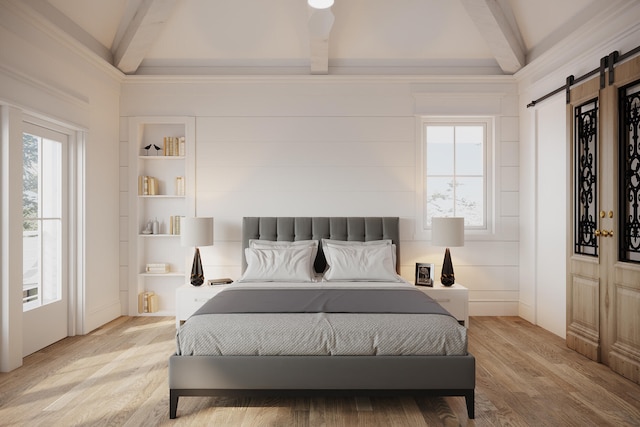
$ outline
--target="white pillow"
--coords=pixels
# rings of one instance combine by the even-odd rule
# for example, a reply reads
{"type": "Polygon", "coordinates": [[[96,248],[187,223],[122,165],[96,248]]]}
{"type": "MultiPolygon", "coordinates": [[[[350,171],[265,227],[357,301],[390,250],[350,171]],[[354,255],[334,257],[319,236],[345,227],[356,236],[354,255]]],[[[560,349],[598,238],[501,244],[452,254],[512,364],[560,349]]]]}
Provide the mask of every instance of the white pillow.
{"type": "Polygon", "coordinates": [[[315,274],[314,265],[319,245],[319,240],[281,241],[275,241],[255,239],[249,239],[249,248],[256,249],[271,249],[299,247],[312,247],[312,252],[310,266],[309,265],[311,275],[315,274]]]}
{"type": "Polygon", "coordinates": [[[388,239],[368,241],[360,242],[362,241],[347,241],[341,240],[321,239],[323,244],[330,243],[335,245],[350,246],[374,246],[379,245],[383,246],[390,245],[392,246],[392,261],[395,269],[397,263],[396,256],[396,245],[392,244],[392,240],[388,239]]]}
{"type": "Polygon", "coordinates": [[[391,245],[338,245],[327,242],[323,242],[323,248],[326,260],[329,267],[325,273],[323,280],[328,281],[371,281],[400,282],[401,280],[395,270],[392,260],[392,249],[391,245]]]}
{"type": "Polygon", "coordinates": [[[288,282],[313,282],[313,276],[309,267],[312,254],[312,247],[293,247],[291,248],[261,249],[245,248],[245,255],[247,262],[247,268],[245,272],[238,282],[271,282],[275,281],[288,282]]]}

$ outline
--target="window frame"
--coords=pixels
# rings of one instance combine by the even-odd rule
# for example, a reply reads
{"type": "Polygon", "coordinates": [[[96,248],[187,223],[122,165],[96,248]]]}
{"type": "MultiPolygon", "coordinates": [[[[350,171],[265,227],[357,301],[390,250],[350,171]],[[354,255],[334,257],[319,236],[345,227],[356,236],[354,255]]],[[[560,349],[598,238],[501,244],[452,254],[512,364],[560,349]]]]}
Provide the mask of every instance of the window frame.
{"type": "Polygon", "coordinates": [[[419,116],[416,124],[417,145],[416,150],[416,193],[417,197],[416,206],[416,237],[430,238],[432,228],[427,224],[426,199],[427,161],[426,157],[427,143],[426,139],[428,126],[433,125],[455,126],[460,125],[481,125],[485,127],[483,158],[483,214],[484,218],[482,226],[469,226],[465,224],[465,234],[469,236],[494,234],[495,220],[493,216],[495,200],[493,195],[494,179],[494,149],[496,137],[495,132],[495,116],[473,116],[419,116]]]}
{"type": "MultiPolygon", "coordinates": [[[[60,171],[60,184],[59,217],[42,217],[42,208],[39,206],[37,216],[29,219],[22,217],[23,221],[34,221],[41,224],[45,221],[58,223],[60,240],[59,244],[60,256],[58,263],[59,297],[52,300],[43,299],[42,268],[41,261],[39,270],[40,280],[37,298],[31,301],[23,302],[23,312],[32,310],[58,301],[63,298],[68,298],[69,292],[69,247],[68,243],[70,238],[68,225],[69,217],[69,181],[69,150],[71,135],[53,124],[29,117],[24,118],[21,135],[28,134],[60,143],[60,163],[58,167],[60,171]]],[[[38,251],[42,252],[42,247],[40,246],[38,251]]],[[[42,234],[38,239],[42,240],[42,234]]],[[[39,157],[43,154],[39,152],[39,157]]],[[[39,195],[40,200],[43,195],[39,195]]]]}

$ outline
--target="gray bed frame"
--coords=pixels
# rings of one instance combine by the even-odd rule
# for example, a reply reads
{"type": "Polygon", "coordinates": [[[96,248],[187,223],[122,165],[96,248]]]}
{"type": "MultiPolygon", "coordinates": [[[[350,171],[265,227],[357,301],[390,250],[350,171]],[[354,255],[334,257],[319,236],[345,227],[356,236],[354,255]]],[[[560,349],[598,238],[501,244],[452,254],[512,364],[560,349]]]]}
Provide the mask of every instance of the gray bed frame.
{"type": "MultiPolygon", "coordinates": [[[[468,418],[474,419],[475,381],[475,358],[470,354],[463,356],[184,356],[172,355],[169,360],[170,418],[176,418],[179,396],[254,395],[272,394],[281,395],[397,395],[401,394],[449,396],[465,396],[468,418]]],[[[336,240],[364,241],[386,239],[391,239],[396,246],[397,260],[400,260],[399,219],[394,217],[247,217],[243,221],[243,271],[246,266],[244,255],[249,239],[280,240],[290,241],[328,238],[336,240]]],[[[316,271],[324,271],[326,262],[320,247],[315,264],[316,271]]],[[[399,261],[395,267],[399,271],[399,261]]]]}

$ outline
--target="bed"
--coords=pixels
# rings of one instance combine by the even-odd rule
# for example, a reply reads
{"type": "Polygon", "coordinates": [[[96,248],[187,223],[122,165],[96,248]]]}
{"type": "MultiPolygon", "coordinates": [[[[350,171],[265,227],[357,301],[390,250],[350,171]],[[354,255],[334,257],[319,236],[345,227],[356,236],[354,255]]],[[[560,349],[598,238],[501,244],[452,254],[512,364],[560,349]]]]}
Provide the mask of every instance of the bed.
{"type": "Polygon", "coordinates": [[[246,394],[309,395],[323,394],[376,395],[410,394],[415,395],[461,396],[465,398],[469,418],[474,418],[475,358],[466,351],[466,329],[460,325],[435,302],[416,300],[427,296],[399,277],[399,219],[395,217],[247,217],[242,219],[243,276],[207,303],[181,326],[177,334],[177,351],[169,360],[170,418],[176,418],[179,397],[246,394]],[[366,268],[352,272],[353,259],[361,259],[366,268]],[[305,308],[288,309],[293,303],[301,303],[305,308]],[[361,332],[372,327],[375,338],[361,332]],[[242,340],[232,339],[225,335],[242,336],[242,340]],[[286,258],[287,268],[282,268],[282,256],[286,258]],[[350,264],[340,265],[346,259],[350,264]]]}

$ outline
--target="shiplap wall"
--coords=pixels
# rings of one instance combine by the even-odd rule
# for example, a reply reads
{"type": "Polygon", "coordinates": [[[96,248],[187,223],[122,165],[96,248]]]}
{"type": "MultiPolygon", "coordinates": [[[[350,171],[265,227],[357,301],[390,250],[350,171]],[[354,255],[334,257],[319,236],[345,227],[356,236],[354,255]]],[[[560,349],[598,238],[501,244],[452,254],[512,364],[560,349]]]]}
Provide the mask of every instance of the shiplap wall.
{"type": "MultiPolygon", "coordinates": [[[[439,275],[444,249],[431,247],[427,234],[417,231],[421,165],[416,156],[420,151],[418,118],[422,115],[490,115],[495,118],[495,140],[491,153],[493,161],[491,192],[496,200],[492,205],[491,233],[468,235],[465,246],[452,249],[457,281],[470,289],[470,314],[515,315],[518,309],[518,170],[519,166],[517,100],[516,87],[511,77],[458,79],[323,77],[305,76],[289,78],[128,78],[123,85],[121,100],[121,150],[127,150],[127,117],[193,115],[196,120],[196,215],[215,217],[215,245],[201,249],[206,276],[239,278],[241,262],[241,217],[246,216],[399,216],[401,220],[401,273],[407,280],[414,281],[415,262],[434,262],[439,275]]],[[[121,236],[123,251],[126,246],[126,185],[121,184],[121,236]]],[[[128,290],[126,260],[121,260],[122,300],[126,302],[128,290]]],[[[125,158],[121,159],[121,180],[129,176],[125,158]]]]}

